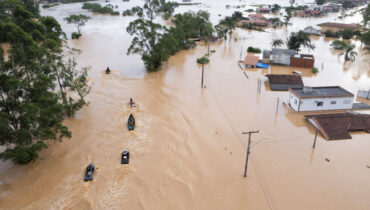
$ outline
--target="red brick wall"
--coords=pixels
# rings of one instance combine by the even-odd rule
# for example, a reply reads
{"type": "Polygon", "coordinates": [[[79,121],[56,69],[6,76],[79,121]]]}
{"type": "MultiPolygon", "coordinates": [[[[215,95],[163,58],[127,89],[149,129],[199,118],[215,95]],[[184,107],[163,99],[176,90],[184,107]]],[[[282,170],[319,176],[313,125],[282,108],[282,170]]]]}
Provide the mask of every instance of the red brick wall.
{"type": "Polygon", "coordinates": [[[309,59],[299,58],[291,57],[290,60],[290,66],[295,67],[309,68],[313,68],[314,66],[314,59],[309,59]]]}

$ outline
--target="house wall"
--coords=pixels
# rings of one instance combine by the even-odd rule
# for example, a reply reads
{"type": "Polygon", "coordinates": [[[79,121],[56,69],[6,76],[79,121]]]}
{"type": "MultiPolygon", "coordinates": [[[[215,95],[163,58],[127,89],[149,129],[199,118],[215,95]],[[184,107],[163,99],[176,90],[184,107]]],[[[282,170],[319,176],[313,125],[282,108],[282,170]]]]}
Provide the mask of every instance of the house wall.
{"type": "Polygon", "coordinates": [[[296,67],[309,68],[313,68],[314,66],[314,59],[310,59],[300,58],[291,57],[290,60],[290,66],[296,67]]]}
{"type": "Polygon", "coordinates": [[[292,108],[296,111],[302,112],[303,111],[314,111],[335,110],[341,110],[352,109],[354,97],[339,97],[317,98],[307,98],[299,100],[295,95],[291,93],[289,102],[292,108]],[[322,106],[318,106],[318,102],[323,102],[322,106]],[[332,102],[336,102],[333,105],[332,102]]]}

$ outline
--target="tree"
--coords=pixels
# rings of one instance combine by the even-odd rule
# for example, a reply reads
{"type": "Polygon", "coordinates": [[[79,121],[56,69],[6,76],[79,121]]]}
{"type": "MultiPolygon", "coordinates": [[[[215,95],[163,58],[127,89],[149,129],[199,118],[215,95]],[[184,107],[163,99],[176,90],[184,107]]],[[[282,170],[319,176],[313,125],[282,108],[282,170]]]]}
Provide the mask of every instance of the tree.
{"type": "MultiPolygon", "coordinates": [[[[53,17],[44,17],[34,18],[34,14],[27,10],[25,4],[12,0],[5,2],[0,2],[0,8],[8,12],[0,14],[0,44],[7,42],[10,46],[7,59],[4,58],[4,54],[0,53],[0,145],[7,147],[6,151],[0,154],[0,159],[10,159],[17,163],[24,164],[37,158],[40,150],[46,147],[46,142],[52,140],[61,140],[65,137],[72,137],[67,127],[62,124],[65,116],[69,111],[59,91],[56,87],[58,74],[55,69],[57,65],[59,69],[59,77],[64,80],[77,81],[73,84],[66,83],[63,87],[68,90],[67,96],[77,92],[76,85],[83,94],[83,87],[86,83],[79,81],[87,75],[76,73],[72,75],[65,72],[70,68],[64,64],[62,47],[64,34],[58,22],[53,17]]],[[[78,98],[68,104],[72,105],[79,102],[78,98]]],[[[82,105],[72,107],[73,111],[79,109],[82,105]]],[[[0,47],[0,52],[5,51],[0,47]]]]}
{"type": "Polygon", "coordinates": [[[82,14],[78,14],[78,15],[73,14],[68,17],[64,18],[69,24],[75,24],[77,31],[78,34],[81,34],[82,27],[86,25],[86,22],[90,19],[91,19],[90,17],[82,14]]]}
{"type": "Polygon", "coordinates": [[[273,48],[274,47],[278,47],[284,44],[283,40],[279,39],[274,39],[271,44],[273,48]]]}
{"type": "Polygon", "coordinates": [[[295,0],[289,0],[290,6],[292,8],[295,2],[295,0]]]}
{"type": "Polygon", "coordinates": [[[363,26],[366,27],[367,27],[367,26],[370,21],[370,4],[368,4],[366,8],[363,12],[363,26]]]}
{"type": "Polygon", "coordinates": [[[340,56],[344,54],[344,57],[345,61],[354,61],[356,56],[357,56],[357,52],[353,51],[355,47],[355,45],[354,45],[350,43],[348,44],[346,44],[344,48],[345,52],[344,52],[338,55],[340,56]]]}
{"type": "Polygon", "coordinates": [[[161,7],[160,12],[164,13],[164,19],[166,19],[166,20],[173,15],[173,14],[175,10],[179,5],[177,2],[167,2],[164,0],[160,0],[160,3],[161,7]]]}
{"type": "Polygon", "coordinates": [[[240,21],[243,17],[243,16],[242,12],[236,11],[232,14],[232,19],[235,21],[240,21]]]}
{"type": "Polygon", "coordinates": [[[332,47],[337,50],[341,50],[345,48],[347,44],[346,42],[338,40],[334,40],[331,44],[332,47]]]}
{"type": "Polygon", "coordinates": [[[285,18],[284,21],[285,26],[287,26],[288,25],[292,15],[291,12],[291,10],[287,10],[286,12],[288,13],[283,17],[285,18]]]}
{"type": "Polygon", "coordinates": [[[315,0],[316,4],[319,5],[323,5],[324,4],[326,0],[315,0]]]}
{"type": "Polygon", "coordinates": [[[291,33],[290,37],[287,40],[287,47],[290,49],[294,50],[298,53],[302,45],[312,50],[316,49],[315,48],[315,47],[312,43],[311,45],[311,41],[308,35],[305,33],[301,31],[297,32],[299,33],[291,33]]]}

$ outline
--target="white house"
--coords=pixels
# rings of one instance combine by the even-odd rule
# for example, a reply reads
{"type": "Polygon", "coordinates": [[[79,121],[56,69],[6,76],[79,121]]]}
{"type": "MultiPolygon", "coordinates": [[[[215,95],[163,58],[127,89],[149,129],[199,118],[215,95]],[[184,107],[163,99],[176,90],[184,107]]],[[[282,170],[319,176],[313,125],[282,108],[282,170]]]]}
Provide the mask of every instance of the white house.
{"type": "Polygon", "coordinates": [[[294,110],[298,112],[311,111],[338,110],[352,109],[354,99],[354,94],[338,86],[327,86],[325,87],[314,87],[292,88],[288,91],[290,92],[289,104],[294,110]]]}

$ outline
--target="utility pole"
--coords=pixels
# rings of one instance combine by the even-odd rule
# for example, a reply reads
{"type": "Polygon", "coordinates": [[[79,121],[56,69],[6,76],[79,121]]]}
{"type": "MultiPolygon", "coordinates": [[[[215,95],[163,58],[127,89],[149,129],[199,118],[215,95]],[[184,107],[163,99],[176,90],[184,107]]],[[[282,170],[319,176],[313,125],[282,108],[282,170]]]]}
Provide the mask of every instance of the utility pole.
{"type": "Polygon", "coordinates": [[[279,103],[279,98],[278,96],[277,101],[276,114],[278,113],[279,103]]]}
{"type": "Polygon", "coordinates": [[[247,175],[248,160],[250,151],[251,135],[251,134],[255,133],[259,133],[258,129],[257,131],[254,131],[244,132],[241,134],[249,134],[248,145],[246,157],[246,160],[244,173],[244,177],[248,176],[247,175]]]}
{"type": "Polygon", "coordinates": [[[313,146],[312,148],[315,148],[317,137],[318,131],[317,127],[315,131],[315,136],[313,146]]]}
{"type": "Polygon", "coordinates": [[[201,88],[203,88],[204,78],[204,64],[202,64],[202,73],[201,84],[201,88]]]}

